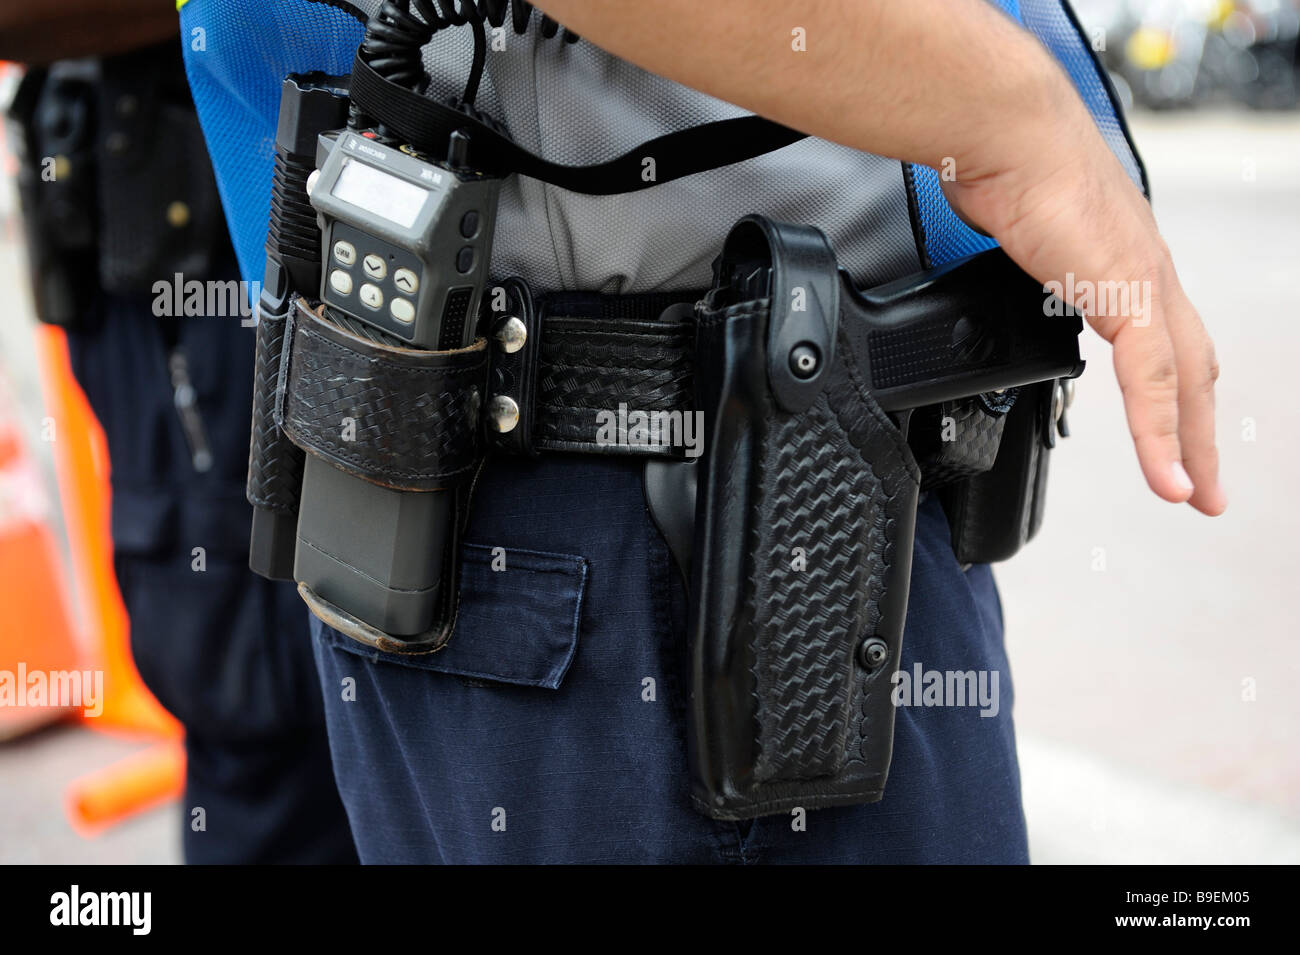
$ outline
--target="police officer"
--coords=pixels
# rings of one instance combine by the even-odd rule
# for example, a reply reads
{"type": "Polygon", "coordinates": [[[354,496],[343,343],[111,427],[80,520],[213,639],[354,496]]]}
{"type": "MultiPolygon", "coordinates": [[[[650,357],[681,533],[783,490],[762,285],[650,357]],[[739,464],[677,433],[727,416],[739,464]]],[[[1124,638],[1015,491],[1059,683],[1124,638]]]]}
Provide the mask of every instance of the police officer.
{"type": "MultiPolygon", "coordinates": [[[[620,4],[541,0],[541,8],[584,39],[574,46],[540,42],[537,16],[522,36],[496,35],[478,100],[524,147],[563,164],[595,163],[676,128],[752,110],[820,138],[631,195],[591,198],[516,176],[503,187],[491,272],[524,277],[535,289],[621,293],[704,288],[722,235],[745,212],[819,226],[858,285],[873,285],[978,248],[987,232],[1038,281],[1149,281],[1154,294],[1146,322],[1089,313],[1093,327],[1111,343],[1143,474],[1157,496],[1214,515],[1225,509],[1213,439],[1214,355],[1208,336],[1183,292],[1138,184],[1142,173],[1075,22],[1058,0],[1008,0],[1000,9],[981,0],[836,0],[795,6],[776,0],[681,0],[620,4]]],[[[542,456],[491,460],[479,483],[470,523],[457,629],[448,650],[418,656],[380,652],[312,620],[336,774],[363,862],[1025,862],[1027,858],[1000,607],[990,568],[957,564],[939,502],[926,498],[918,514],[902,668],[999,671],[1001,704],[991,718],[966,708],[900,708],[889,785],[883,802],[739,822],[717,822],[691,810],[684,736],[686,668],[683,594],[664,540],[645,512],[640,465],[615,458],[542,456]]],[[[247,0],[190,0],[182,9],[182,32],[221,30],[244,19],[261,24],[227,57],[190,53],[188,63],[205,125],[269,130],[273,88],[279,77],[255,75],[257,60],[278,61],[282,72],[345,62],[358,37],[340,12],[291,1],[269,11],[247,0]],[[278,46],[279,36],[314,39],[314,57],[278,46]]],[[[455,92],[469,60],[468,40],[445,30],[425,53],[433,96],[455,92]]],[[[251,204],[236,185],[248,164],[232,151],[216,163],[231,205],[251,204]]]]}
{"type": "Polygon", "coordinates": [[[32,65],[19,98],[26,141],[25,200],[40,317],[66,325],[72,368],[106,434],[111,464],[114,567],[130,621],[133,657],[146,684],[185,727],[187,762],[183,823],[184,857],[190,863],[343,863],[357,860],[330,768],[320,698],[300,604],[291,587],[260,579],[247,570],[249,508],[243,497],[253,359],[253,333],[229,289],[237,286],[237,272],[181,62],[174,10],[166,0],[124,4],[70,3],[48,10],[24,3],[0,3],[0,51],[32,65]],[[200,294],[203,315],[174,308],[193,285],[220,295],[200,294]],[[95,61],[58,62],[61,57],[100,55],[95,61]],[[208,314],[208,302],[221,302],[221,314],[208,314]]]}

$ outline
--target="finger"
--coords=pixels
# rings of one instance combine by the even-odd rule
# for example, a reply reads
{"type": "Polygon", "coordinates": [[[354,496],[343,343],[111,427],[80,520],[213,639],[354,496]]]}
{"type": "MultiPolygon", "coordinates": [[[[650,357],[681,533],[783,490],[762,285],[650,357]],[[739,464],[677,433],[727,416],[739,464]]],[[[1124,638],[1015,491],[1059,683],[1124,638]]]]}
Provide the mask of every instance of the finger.
{"type": "Polygon", "coordinates": [[[1123,394],[1129,428],[1135,444],[1141,468],[1152,491],[1165,500],[1177,503],[1185,502],[1192,496],[1194,485],[1183,464],[1179,438],[1179,387],[1175,350],[1162,321],[1152,321],[1145,325],[1124,322],[1113,335],[1115,371],[1123,394]]]}
{"type": "Polygon", "coordinates": [[[1215,441],[1214,390],[1219,371],[1213,347],[1190,303],[1184,300],[1178,303],[1176,316],[1171,318],[1171,334],[1177,357],[1179,396],[1179,437],[1182,459],[1196,489],[1189,501],[1194,508],[1210,516],[1216,516],[1225,510],[1227,501],[1219,480],[1219,458],[1215,441]]]}
{"type": "Polygon", "coordinates": [[[962,223],[980,235],[991,238],[991,234],[970,218],[965,211],[962,199],[963,194],[957,182],[947,180],[941,176],[939,180],[940,188],[951,209],[962,223]]]}

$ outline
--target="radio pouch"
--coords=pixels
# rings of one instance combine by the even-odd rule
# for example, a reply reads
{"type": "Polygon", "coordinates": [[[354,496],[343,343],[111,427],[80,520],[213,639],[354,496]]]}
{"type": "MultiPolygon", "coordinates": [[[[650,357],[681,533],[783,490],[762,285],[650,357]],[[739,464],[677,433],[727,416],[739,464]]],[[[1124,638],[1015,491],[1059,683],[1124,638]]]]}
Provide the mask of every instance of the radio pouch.
{"type": "Polygon", "coordinates": [[[297,298],[283,345],[276,420],[289,440],[306,452],[294,571],[302,596],[319,619],[357,640],[385,651],[412,653],[440,650],[452,633],[457,603],[460,546],[473,484],[484,459],[479,410],[487,378],[487,344],[482,338],[465,348],[443,351],[408,348],[332,321],[323,305],[314,310],[297,298]]]}

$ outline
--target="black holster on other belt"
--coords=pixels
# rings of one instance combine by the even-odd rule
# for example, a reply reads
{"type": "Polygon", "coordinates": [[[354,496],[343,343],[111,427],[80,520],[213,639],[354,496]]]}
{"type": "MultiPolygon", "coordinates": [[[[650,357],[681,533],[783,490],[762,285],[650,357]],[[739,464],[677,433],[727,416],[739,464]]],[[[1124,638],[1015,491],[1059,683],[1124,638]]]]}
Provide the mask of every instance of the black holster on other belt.
{"type": "Polygon", "coordinates": [[[101,294],[154,295],[156,314],[174,318],[172,281],[207,280],[233,259],[219,198],[200,125],[189,94],[179,47],[172,41],[101,59],[68,60],[27,71],[10,108],[19,162],[18,177],[36,314],[41,321],[71,328],[85,324],[101,294]],[[160,294],[155,285],[161,280],[168,288],[160,294]]]}
{"type": "Polygon", "coordinates": [[[81,59],[28,70],[20,83],[9,110],[13,146],[18,162],[16,178],[22,213],[35,316],[44,322],[70,328],[83,320],[100,294],[99,263],[98,175],[96,149],[98,63],[81,59]]]}

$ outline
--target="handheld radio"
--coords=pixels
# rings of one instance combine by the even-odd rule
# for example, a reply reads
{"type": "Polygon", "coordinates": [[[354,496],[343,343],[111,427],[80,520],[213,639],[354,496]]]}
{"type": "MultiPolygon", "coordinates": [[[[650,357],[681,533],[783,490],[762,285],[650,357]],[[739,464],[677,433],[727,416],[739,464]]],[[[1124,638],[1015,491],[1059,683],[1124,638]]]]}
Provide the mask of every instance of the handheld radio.
{"type": "Polygon", "coordinates": [[[469,138],[454,132],[446,163],[434,162],[409,147],[386,145],[374,131],[341,130],[320,136],[316,171],[308,179],[308,195],[319,216],[323,242],[320,298],[328,305],[411,346],[435,351],[464,347],[471,343],[489,262],[501,179],[479,175],[466,167],[463,158],[469,138]]]}
{"type": "MultiPolygon", "coordinates": [[[[317,170],[308,177],[307,195],[318,216],[321,238],[320,298],[330,322],[386,346],[443,352],[465,348],[474,342],[480,301],[487,278],[501,179],[474,173],[464,161],[469,141],[463,133],[452,133],[446,161],[437,161],[409,147],[388,141],[379,131],[346,129],[322,133],[317,142],[317,170]]],[[[453,490],[414,491],[374,484],[309,453],[305,460],[293,576],[314,595],[381,632],[402,637],[423,633],[434,623],[443,595],[443,570],[451,549],[458,545],[453,490]]]]}

